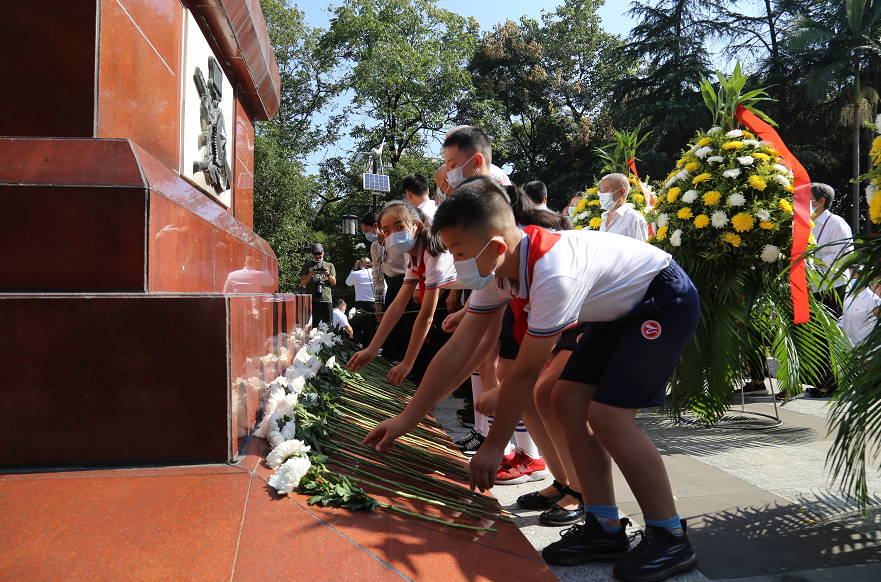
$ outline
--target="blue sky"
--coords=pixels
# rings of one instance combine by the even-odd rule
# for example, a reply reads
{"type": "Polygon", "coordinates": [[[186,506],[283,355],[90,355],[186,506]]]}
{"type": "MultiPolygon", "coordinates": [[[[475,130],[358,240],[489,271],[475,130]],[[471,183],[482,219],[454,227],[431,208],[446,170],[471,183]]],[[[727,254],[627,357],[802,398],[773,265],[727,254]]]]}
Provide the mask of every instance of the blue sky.
{"type": "MultiPolygon", "coordinates": [[[[543,10],[549,12],[561,4],[563,0],[506,0],[502,2],[483,2],[472,0],[438,0],[438,5],[446,9],[464,16],[473,16],[481,26],[481,30],[490,30],[498,23],[508,19],[517,21],[523,15],[539,20],[543,10]],[[500,10],[498,6],[504,6],[504,10],[500,10]]],[[[624,14],[630,6],[630,0],[607,0],[606,4],[598,11],[606,31],[626,37],[635,22],[624,14]]],[[[292,2],[305,14],[306,22],[313,27],[328,28],[329,22],[328,5],[338,5],[342,2],[327,0],[305,0],[292,2]]],[[[346,154],[354,145],[344,137],[341,142],[320,151],[315,152],[307,158],[307,173],[317,173],[318,169],[317,165],[321,160],[346,154]]],[[[327,118],[320,116],[319,122],[327,118]]]]}

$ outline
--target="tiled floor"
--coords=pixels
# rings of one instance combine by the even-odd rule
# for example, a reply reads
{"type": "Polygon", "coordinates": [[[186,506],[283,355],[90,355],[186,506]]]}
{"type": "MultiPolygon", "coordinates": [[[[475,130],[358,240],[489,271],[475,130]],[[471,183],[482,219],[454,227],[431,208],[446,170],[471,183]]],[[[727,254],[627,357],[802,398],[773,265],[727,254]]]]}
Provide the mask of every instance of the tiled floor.
{"type": "Polygon", "coordinates": [[[0,580],[57,581],[72,580],[211,580],[260,581],[271,579],[320,581],[329,580],[396,580],[491,581],[505,579],[511,571],[521,572],[529,580],[553,582],[557,578],[515,526],[507,522],[483,523],[499,529],[498,533],[469,532],[380,511],[368,514],[329,508],[309,507],[302,495],[280,496],[265,482],[272,471],[262,462],[266,441],[254,440],[243,458],[234,466],[223,465],[0,475],[0,580]]]}

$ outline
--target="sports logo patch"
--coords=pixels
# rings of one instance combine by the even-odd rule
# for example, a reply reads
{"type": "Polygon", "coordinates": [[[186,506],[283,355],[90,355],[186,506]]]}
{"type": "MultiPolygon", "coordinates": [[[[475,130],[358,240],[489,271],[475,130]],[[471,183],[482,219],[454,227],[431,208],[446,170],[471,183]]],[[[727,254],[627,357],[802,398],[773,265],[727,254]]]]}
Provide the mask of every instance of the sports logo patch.
{"type": "Polygon", "coordinates": [[[643,323],[641,328],[641,332],[643,336],[647,339],[652,340],[657,339],[661,334],[662,330],[660,324],[656,321],[652,320],[648,320],[643,323]]]}

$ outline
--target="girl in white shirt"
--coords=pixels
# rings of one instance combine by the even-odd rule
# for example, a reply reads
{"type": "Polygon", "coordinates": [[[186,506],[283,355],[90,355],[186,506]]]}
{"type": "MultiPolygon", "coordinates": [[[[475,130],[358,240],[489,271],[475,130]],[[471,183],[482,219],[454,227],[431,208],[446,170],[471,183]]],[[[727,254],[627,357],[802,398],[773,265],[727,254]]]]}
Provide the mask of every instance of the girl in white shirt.
{"type": "Polygon", "coordinates": [[[357,371],[375,358],[379,349],[394,326],[403,314],[418,282],[421,302],[419,313],[414,324],[406,353],[402,362],[390,370],[387,381],[394,386],[401,383],[410,372],[429,331],[441,287],[456,287],[456,274],[452,257],[439,236],[431,233],[430,220],[417,208],[404,200],[395,200],[385,205],[379,215],[379,224],[385,239],[385,247],[404,253],[407,267],[403,287],[384,315],[377,331],[369,346],[353,355],[346,366],[357,371]]]}

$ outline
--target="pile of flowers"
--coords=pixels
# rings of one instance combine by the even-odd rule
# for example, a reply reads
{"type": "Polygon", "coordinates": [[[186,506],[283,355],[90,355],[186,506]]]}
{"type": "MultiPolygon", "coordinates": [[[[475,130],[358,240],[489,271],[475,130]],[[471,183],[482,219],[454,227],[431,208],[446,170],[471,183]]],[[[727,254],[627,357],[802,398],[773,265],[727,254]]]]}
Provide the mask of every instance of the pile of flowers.
{"type": "Polygon", "coordinates": [[[866,196],[869,209],[870,220],[875,224],[881,224],[881,196],[877,196],[878,190],[881,190],[881,115],[878,115],[875,122],[876,131],[878,135],[874,140],[870,151],[870,155],[873,165],[872,169],[865,175],[860,178],[869,180],[866,190],[866,196]]]}
{"type": "MultiPolygon", "coordinates": [[[[584,195],[577,206],[572,219],[572,224],[576,230],[599,230],[602,223],[602,215],[604,211],[600,204],[598,193],[599,187],[594,187],[586,190],[584,195]]],[[[636,210],[644,214],[651,212],[651,207],[646,208],[646,200],[640,188],[637,180],[631,174],[629,178],[631,185],[631,189],[626,201],[632,204],[636,210]]]]}
{"type": "Polygon", "coordinates": [[[360,443],[374,424],[401,412],[414,391],[414,385],[389,386],[385,380],[391,365],[378,357],[359,373],[349,371],[339,364],[348,360],[358,348],[323,323],[301,339],[304,343],[283,375],[270,382],[261,396],[263,416],[253,435],[267,439],[272,448],[265,461],[275,472],[267,482],[278,492],[285,495],[295,491],[310,495],[309,504],[329,505],[355,510],[383,509],[454,527],[483,531],[497,531],[490,528],[451,522],[443,516],[410,511],[392,503],[382,503],[365,492],[363,487],[373,488],[432,507],[449,509],[477,520],[488,518],[512,521],[495,500],[452,483],[431,477],[435,473],[459,477],[466,481],[468,476],[461,463],[465,458],[456,450],[440,425],[431,418],[424,419],[410,434],[398,439],[394,452],[381,455],[360,443]],[[389,474],[407,478],[405,482],[390,481],[389,474]]]}
{"type": "Polygon", "coordinates": [[[653,208],[657,213],[653,227],[654,235],[649,241],[672,254],[677,261],[699,258],[711,261],[715,266],[740,267],[774,263],[791,253],[794,179],[792,172],[782,164],[778,152],[767,142],[759,141],[748,131],[735,129],[725,132],[718,126],[698,134],[659,190],[653,208]]]}

